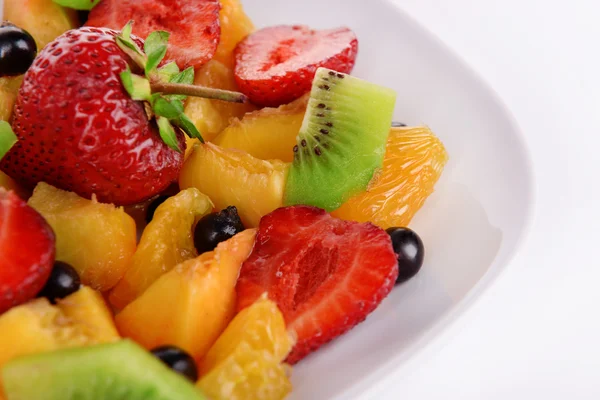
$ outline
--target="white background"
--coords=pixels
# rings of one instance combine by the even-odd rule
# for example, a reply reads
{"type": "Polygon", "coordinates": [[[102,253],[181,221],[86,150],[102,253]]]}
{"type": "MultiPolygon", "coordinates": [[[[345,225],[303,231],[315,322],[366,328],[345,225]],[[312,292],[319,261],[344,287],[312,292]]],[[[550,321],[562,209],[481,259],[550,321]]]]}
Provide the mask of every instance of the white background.
{"type": "Polygon", "coordinates": [[[442,399],[600,399],[600,236],[596,227],[600,224],[599,156],[600,134],[600,0],[393,0],[460,55],[497,91],[516,117],[526,137],[535,168],[536,190],[535,221],[522,249],[506,272],[456,324],[421,353],[370,392],[365,398],[442,399]]]}

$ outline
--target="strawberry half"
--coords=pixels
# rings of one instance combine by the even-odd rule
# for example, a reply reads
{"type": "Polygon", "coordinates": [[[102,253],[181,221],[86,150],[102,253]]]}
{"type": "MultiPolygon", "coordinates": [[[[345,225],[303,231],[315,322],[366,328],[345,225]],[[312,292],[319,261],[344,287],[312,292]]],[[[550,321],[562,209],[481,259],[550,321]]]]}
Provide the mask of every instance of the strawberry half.
{"type": "Polygon", "coordinates": [[[254,249],[242,267],[237,285],[238,310],[249,306],[265,292],[277,303],[285,319],[288,329],[296,334],[298,341],[286,361],[295,363],[325,343],[347,331],[366,318],[392,289],[398,273],[397,262],[389,235],[381,229],[369,223],[364,224],[336,219],[320,209],[306,206],[293,206],[279,209],[262,218],[259,226],[254,249]]]}
{"type": "Polygon", "coordinates": [[[90,12],[86,26],[106,27],[119,30],[131,20],[135,21],[133,33],[140,37],[147,37],[152,31],[161,30],[171,33],[166,59],[176,61],[181,70],[190,66],[197,68],[212,59],[220,40],[220,25],[219,18],[220,4],[219,0],[103,0],[90,12]]]}
{"type": "Polygon", "coordinates": [[[235,48],[235,79],[241,91],[249,97],[251,101],[258,105],[274,107],[291,102],[309,91],[317,69],[323,67],[349,74],[354,66],[358,48],[358,41],[354,33],[347,27],[325,30],[313,30],[305,26],[275,26],[262,29],[250,35],[235,48]]]}
{"type": "Polygon", "coordinates": [[[30,207],[13,192],[7,192],[0,187],[0,314],[12,307],[34,298],[43,287],[48,278],[53,266],[55,254],[55,236],[52,230],[40,214],[30,207]]]}

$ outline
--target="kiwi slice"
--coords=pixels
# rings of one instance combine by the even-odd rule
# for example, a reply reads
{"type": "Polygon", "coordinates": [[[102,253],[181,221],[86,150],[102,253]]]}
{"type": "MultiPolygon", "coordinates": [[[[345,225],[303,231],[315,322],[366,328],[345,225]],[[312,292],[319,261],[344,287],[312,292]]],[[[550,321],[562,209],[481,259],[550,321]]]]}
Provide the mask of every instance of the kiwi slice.
{"type": "Polygon", "coordinates": [[[288,175],[284,201],[286,205],[302,204],[316,206],[331,212],[353,195],[366,189],[375,172],[382,164],[396,98],[396,93],[392,90],[354,77],[324,68],[319,68],[313,81],[306,113],[294,147],[294,159],[288,175]]]}
{"type": "Polygon", "coordinates": [[[2,370],[2,379],[6,396],[10,400],[200,400],[205,398],[199,390],[182,376],[174,372],[152,355],[134,343],[128,340],[123,340],[116,343],[69,349],[18,358],[6,364],[2,370]]]}

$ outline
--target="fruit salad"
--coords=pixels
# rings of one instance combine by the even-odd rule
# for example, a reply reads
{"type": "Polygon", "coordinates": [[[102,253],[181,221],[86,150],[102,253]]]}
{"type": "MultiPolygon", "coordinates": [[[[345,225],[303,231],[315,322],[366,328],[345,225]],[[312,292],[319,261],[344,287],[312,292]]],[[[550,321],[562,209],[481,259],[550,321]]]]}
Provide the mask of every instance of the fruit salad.
{"type": "Polygon", "coordinates": [[[435,187],[449,157],[442,143],[427,126],[407,126],[393,119],[397,92],[351,75],[360,50],[360,39],[342,20],[322,31],[303,24],[255,27],[239,0],[5,0],[0,36],[0,400],[115,400],[284,399],[292,390],[293,365],[309,361],[332,341],[366,319],[393,290],[404,290],[401,284],[416,275],[424,262],[425,244],[408,225],[435,187]]]}

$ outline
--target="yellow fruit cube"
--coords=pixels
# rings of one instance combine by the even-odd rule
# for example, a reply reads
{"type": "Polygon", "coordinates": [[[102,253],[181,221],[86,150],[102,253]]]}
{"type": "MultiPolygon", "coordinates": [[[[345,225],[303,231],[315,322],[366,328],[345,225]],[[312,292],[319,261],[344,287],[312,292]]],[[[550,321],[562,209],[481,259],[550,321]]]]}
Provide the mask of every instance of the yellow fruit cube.
{"type": "Polygon", "coordinates": [[[136,248],[136,226],[134,220],[120,208],[107,204],[98,203],[95,199],[89,200],[72,193],[58,189],[41,181],[36,187],[28,203],[42,215],[52,227],[56,235],[56,259],[70,264],[77,270],[83,283],[101,291],[107,291],[117,284],[130,264],[136,248]]]}
{"type": "Polygon", "coordinates": [[[241,151],[221,148],[210,143],[196,145],[192,153],[185,162],[180,175],[179,183],[181,188],[194,187],[211,198],[217,209],[221,210],[229,206],[236,206],[239,214],[245,225],[251,227],[257,227],[261,217],[282,206],[284,189],[289,168],[288,164],[278,160],[261,160],[241,151]]]}
{"type": "Polygon", "coordinates": [[[187,351],[197,360],[201,359],[233,317],[235,310],[235,286],[241,266],[252,250],[255,234],[255,230],[247,230],[220,244],[214,251],[205,253],[196,258],[184,262],[160,277],[139,297],[123,309],[115,318],[118,330],[124,337],[129,337],[149,349],[162,345],[175,345],[187,351]]]}
{"type": "Polygon", "coordinates": [[[110,303],[118,309],[122,309],[146,290],[154,281],[177,265],[186,260],[196,257],[197,253],[194,245],[192,229],[195,221],[212,211],[213,205],[209,198],[194,188],[189,188],[168,199],[156,209],[153,219],[145,228],[136,251],[133,257],[131,265],[127,270],[123,278],[111,292],[109,297],[110,303]]]}
{"type": "Polygon", "coordinates": [[[220,0],[221,8],[219,16],[221,31],[220,41],[213,59],[219,61],[228,68],[232,70],[234,66],[233,51],[237,44],[255,29],[253,23],[244,11],[240,0],[220,0]]]}

